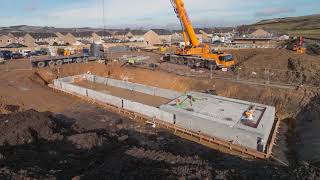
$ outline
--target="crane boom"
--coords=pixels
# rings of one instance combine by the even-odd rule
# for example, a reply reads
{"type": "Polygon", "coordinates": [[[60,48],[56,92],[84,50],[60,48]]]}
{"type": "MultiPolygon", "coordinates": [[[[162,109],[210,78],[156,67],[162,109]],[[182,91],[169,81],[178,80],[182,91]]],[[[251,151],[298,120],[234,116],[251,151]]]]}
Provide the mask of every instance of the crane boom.
{"type": "Polygon", "coordinates": [[[233,56],[233,55],[222,52],[218,52],[210,48],[210,45],[205,43],[201,43],[197,37],[192,24],[190,20],[185,7],[184,0],[170,0],[176,14],[180,22],[182,29],[182,33],[185,45],[180,47],[176,50],[174,54],[167,54],[162,58],[166,61],[168,61],[174,64],[184,64],[189,66],[206,68],[211,69],[224,68],[228,68],[234,66],[235,62],[233,56]],[[190,45],[186,44],[190,41],[190,45]]]}
{"type": "MultiPolygon", "coordinates": [[[[197,37],[192,24],[190,20],[184,5],[184,1],[182,0],[171,0],[171,2],[176,13],[181,23],[183,30],[184,33],[186,33],[190,41],[191,45],[195,47],[200,45],[200,42],[198,38],[197,37]]],[[[185,40],[186,42],[186,39],[185,40]]]]}

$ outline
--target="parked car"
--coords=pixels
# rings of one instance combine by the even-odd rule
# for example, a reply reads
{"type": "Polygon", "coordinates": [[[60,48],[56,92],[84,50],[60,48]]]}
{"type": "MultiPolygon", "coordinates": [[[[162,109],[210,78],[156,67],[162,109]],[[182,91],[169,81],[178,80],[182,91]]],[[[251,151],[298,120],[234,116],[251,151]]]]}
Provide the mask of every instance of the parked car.
{"type": "Polygon", "coordinates": [[[32,51],[28,52],[28,53],[26,57],[36,56],[40,56],[44,54],[42,51],[32,51]]]}
{"type": "Polygon", "coordinates": [[[12,59],[21,59],[25,57],[21,54],[19,53],[18,53],[12,53],[12,59]]]}
{"type": "Polygon", "coordinates": [[[4,51],[0,51],[0,57],[4,59],[4,60],[8,60],[12,59],[12,52],[11,51],[3,50],[4,51]]]}

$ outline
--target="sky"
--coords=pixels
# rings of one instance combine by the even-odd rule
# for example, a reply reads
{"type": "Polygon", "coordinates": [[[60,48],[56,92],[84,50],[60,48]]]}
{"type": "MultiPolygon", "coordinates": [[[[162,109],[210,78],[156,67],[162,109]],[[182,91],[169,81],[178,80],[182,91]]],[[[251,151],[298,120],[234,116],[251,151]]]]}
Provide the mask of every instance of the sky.
{"type": "MultiPolygon", "coordinates": [[[[0,0],[0,26],[24,25],[43,26],[68,27],[95,27],[120,28],[175,28],[179,27],[179,22],[177,19],[169,0],[0,0]],[[103,16],[103,8],[105,12],[105,16],[103,16]]],[[[320,14],[320,0],[185,0],[186,7],[191,20],[196,27],[212,27],[233,26],[253,23],[260,20],[281,17],[298,16],[314,14],[320,14]]]]}

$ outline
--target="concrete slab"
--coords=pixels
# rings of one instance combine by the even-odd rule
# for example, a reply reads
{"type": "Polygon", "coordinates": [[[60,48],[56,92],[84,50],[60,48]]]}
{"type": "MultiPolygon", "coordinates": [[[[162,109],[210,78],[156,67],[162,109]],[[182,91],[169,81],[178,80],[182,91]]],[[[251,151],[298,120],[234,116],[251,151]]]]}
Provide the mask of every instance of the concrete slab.
{"type": "Polygon", "coordinates": [[[181,96],[168,104],[160,106],[160,109],[173,113],[175,115],[177,124],[186,128],[199,131],[210,136],[219,137],[231,142],[254,149],[260,148],[260,151],[264,151],[275,119],[275,108],[270,106],[232,99],[195,92],[191,92],[181,96]],[[243,113],[252,106],[255,106],[255,111],[252,120],[248,121],[243,118],[243,113]],[[263,147],[263,148],[257,144],[259,141],[263,147]]]}

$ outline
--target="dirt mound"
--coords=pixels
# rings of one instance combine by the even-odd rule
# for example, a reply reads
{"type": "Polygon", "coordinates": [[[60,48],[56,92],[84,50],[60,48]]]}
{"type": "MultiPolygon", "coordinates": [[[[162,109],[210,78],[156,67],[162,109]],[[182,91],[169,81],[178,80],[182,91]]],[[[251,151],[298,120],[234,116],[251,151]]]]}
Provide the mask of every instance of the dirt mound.
{"type": "Polygon", "coordinates": [[[52,83],[53,80],[57,78],[57,76],[50,72],[49,71],[37,70],[35,73],[30,76],[30,80],[34,82],[42,85],[46,85],[52,83]]]}
{"type": "Polygon", "coordinates": [[[67,137],[67,141],[71,142],[74,145],[79,149],[84,149],[89,150],[94,148],[98,146],[101,146],[104,140],[95,133],[85,133],[83,134],[78,134],[67,137]]]}
{"type": "Polygon", "coordinates": [[[320,55],[320,45],[316,44],[308,44],[307,47],[307,53],[311,55],[320,55]]]}
{"type": "Polygon", "coordinates": [[[0,144],[3,145],[3,144],[16,145],[28,143],[35,141],[39,138],[49,140],[56,140],[62,137],[54,131],[56,125],[51,121],[50,117],[51,113],[39,113],[33,110],[30,110],[25,112],[8,115],[0,115],[0,144]]]}
{"type": "Polygon", "coordinates": [[[319,155],[320,147],[320,143],[319,145],[320,137],[319,131],[320,127],[320,96],[318,95],[311,99],[311,100],[301,111],[296,117],[295,122],[293,129],[295,131],[296,137],[292,140],[294,140],[294,148],[300,160],[311,162],[313,164],[320,167],[320,153],[319,155]]]}
{"type": "MultiPolygon", "coordinates": [[[[30,110],[25,112],[14,113],[7,115],[0,115],[0,129],[2,137],[0,147],[0,179],[7,179],[77,179],[98,179],[102,177],[110,179],[193,179],[294,179],[319,178],[319,170],[307,164],[299,164],[295,167],[283,167],[268,161],[249,161],[215,151],[175,136],[165,131],[144,127],[140,124],[126,119],[121,120],[122,127],[115,126],[112,118],[108,120],[103,115],[104,122],[96,122],[92,120],[92,116],[79,115],[94,126],[90,127],[84,126],[80,128],[76,126],[82,120],[68,118],[63,115],[54,115],[48,112],[42,113],[30,110]],[[6,138],[11,144],[2,145],[6,138]],[[105,125],[111,126],[113,130],[109,130],[105,125]]],[[[100,112],[94,111],[95,114],[100,112]]]]}
{"type": "MultiPolygon", "coordinates": [[[[303,84],[317,86],[320,82],[319,78],[318,78],[320,75],[320,62],[308,61],[306,61],[302,58],[289,58],[288,61],[288,69],[292,71],[297,71],[302,73],[302,78],[303,84]]],[[[300,77],[295,77],[298,78],[300,77]]],[[[299,75],[298,73],[297,75],[299,75]]]]}

